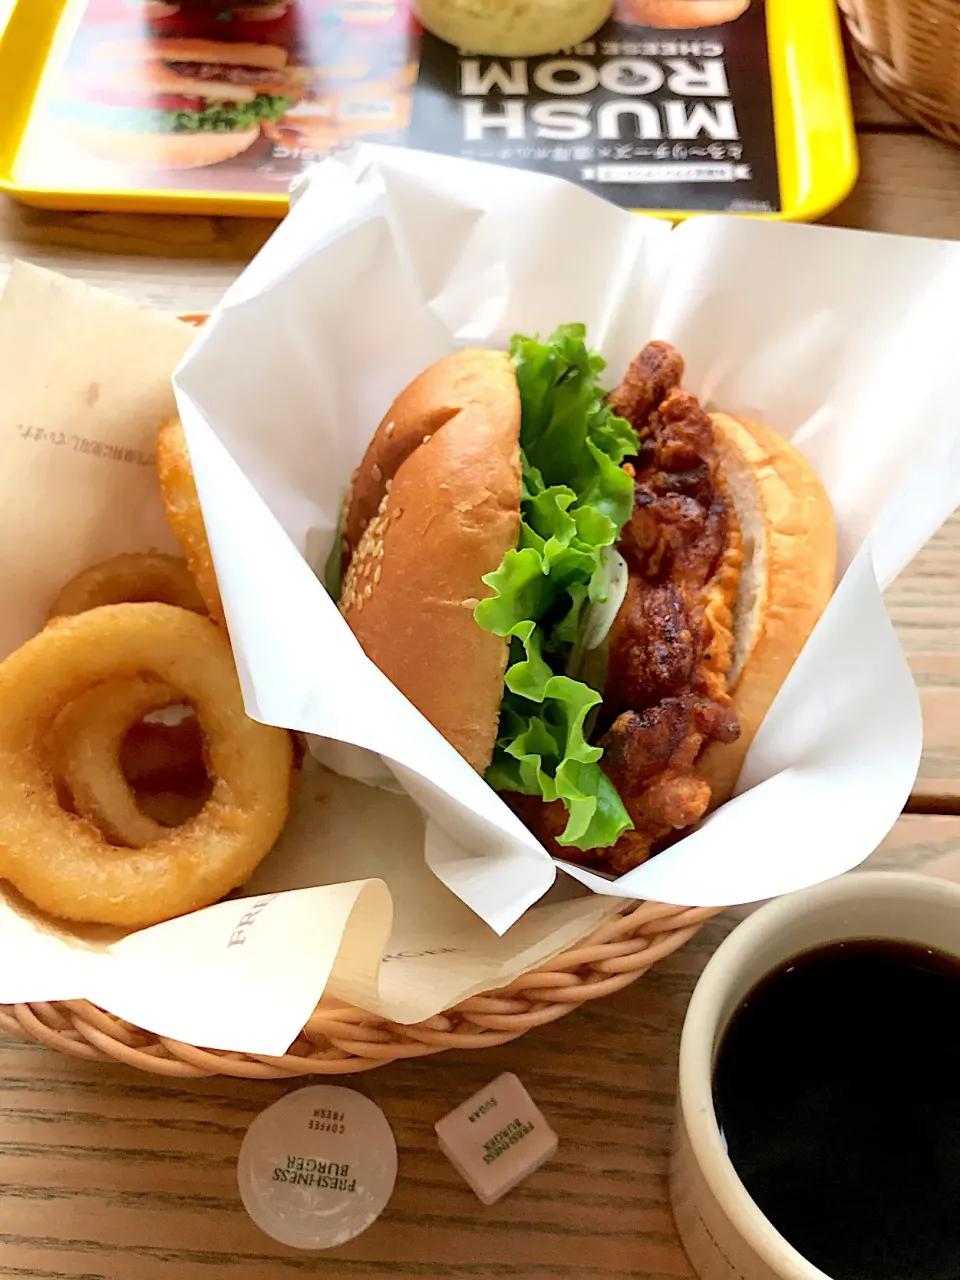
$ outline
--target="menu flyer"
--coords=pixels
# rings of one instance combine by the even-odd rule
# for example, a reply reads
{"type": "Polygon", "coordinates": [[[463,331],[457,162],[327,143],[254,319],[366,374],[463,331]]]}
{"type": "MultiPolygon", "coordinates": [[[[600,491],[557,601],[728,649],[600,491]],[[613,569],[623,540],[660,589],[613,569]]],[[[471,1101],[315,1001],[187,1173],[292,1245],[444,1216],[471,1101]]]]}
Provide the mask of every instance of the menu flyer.
{"type": "Polygon", "coordinates": [[[524,59],[487,57],[459,51],[422,31],[405,0],[119,0],[88,0],[80,9],[69,48],[38,103],[25,148],[23,181],[35,186],[102,191],[279,195],[307,166],[362,139],[538,170],[574,180],[623,207],[671,211],[777,212],[781,209],[764,0],[747,0],[736,19],[713,26],[693,25],[711,12],[700,0],[683,29],[651,25],[659,11],[646,0],[617,0],[613,17],[592,40],[550,56],[524,59]]]}

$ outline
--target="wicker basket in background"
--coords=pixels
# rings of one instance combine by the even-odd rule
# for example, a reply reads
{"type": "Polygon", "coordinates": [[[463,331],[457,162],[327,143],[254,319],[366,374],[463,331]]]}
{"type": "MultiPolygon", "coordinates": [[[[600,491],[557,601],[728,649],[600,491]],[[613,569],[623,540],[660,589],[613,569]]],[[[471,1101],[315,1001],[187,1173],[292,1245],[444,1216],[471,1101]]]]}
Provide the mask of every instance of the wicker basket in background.
{"type": "MultiPolygon", "coordinates": [[[[622,990],[647,972],[653,964],[680,948],[719,909],[697,909],[642,902],[625,902],[623,911],[576,946],[500,990],[471,997],[450,1010],[415,1025],[403,1025],[337,1001],[323,999],[287,1054],[278,1057],[216,1051],[155,1035],[82,1000],[0,1006],[0,1031],[38,1042],[76,1057],[99,1062],[119,1062],[160,1075],[183,1078],[223,1075],[263,1079],[359,1073],[402,1059],[431,1055],[450,1049],[478,1049],[498,1046],[561,1017],[584,1003],[622,990]]],[[[206,313],[181,314],[182,321],[198,326],[206,322],[206,313]]]]}
{"type": "Polygon", "coordinates": [[[955,145],[960,145],[960,0],[839,0],[851,39],[854,54],[870,82],[896,110],[923,126],[926,130],[955,145]]]}

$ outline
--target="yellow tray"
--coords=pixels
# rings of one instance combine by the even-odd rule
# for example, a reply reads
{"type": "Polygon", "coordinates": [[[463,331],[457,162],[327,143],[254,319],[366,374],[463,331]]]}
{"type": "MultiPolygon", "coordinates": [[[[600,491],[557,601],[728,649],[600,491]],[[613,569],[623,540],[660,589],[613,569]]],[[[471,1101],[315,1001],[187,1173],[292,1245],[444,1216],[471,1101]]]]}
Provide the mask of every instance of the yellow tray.
{"type": "MultiPolygon", "coordinates": [[[[39,207],[280,217],[287,207],[286,185],[294,174],[279,163],[266,179],[259,169],[255,180],[260,190],[244,189],[255,181],[227,165],[153,175],[85,158],[80,152],[65,150],[53,125],[53,103],[62,89],[65,64],[84,21],[88,0],[14,0],[5,21],[0,0],[0,114],[6,123],[0,139],[0,187],[28,204],[39,207]]],[[[745,210],[749,215],[781,220],[810,220],[823,214],[841,202],[854,185],[858,169],[855,137],[835,0],[766,0],[766,22],[781,208],[769,213],[745,210]]],[[[369,36],[371,19],[396,7],[383,0],[290,0],[301,7],[299,21],[325,23],[330,15],[354,14],[358,23],[358,38],[378,40],[383,50],[383,34],[369,36]]],[[[651,208],[646,211],[677,220],[703,210],[651,208]]],[[[122,0],[91,0],[92,5],[115,5],[118,15],[136,12],[122,0]]],[[[388,74],[401,84],[405,71],[402,53],[388,74]]],[[[366,133],[375,140],[401,140],[401,133],[366,133]]],[[[271,156],[283,150],[269,143],[271,156]]]]}

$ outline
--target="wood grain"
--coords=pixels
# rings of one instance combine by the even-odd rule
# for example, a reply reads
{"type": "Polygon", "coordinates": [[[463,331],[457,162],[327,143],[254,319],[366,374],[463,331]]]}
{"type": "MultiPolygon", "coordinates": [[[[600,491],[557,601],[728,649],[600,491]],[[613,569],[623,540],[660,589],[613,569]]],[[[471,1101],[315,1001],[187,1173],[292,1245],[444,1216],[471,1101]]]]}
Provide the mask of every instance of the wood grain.
{"type": "Polygon", "coordinates": [[[960,654],[960,595],[956,592],[960,578],[960,515],[950,518],[886,592],[886,602],[905,648],[911,653],[960,654]]]}
{"type": "Polygon", "coordinates": [[[924,753],[918,778],[913,790],[910,808],[915,812],[960,814],[960,660],[956,653],[911,655],[911,666],[920,690],[924,721],[924,753]]]}
{"type": "MultiPolygon", "coordinates": [[[[960,812],[960,593],[960,514],[950,519],[886,593],[886,602],[920,687],[924,716],[924,755],[912,799],[913,809],[938,812],[960,812]]],[[[861,153],[861,178],[852,196],[825,220],[833,225],[960,239],[960,151],[926,135],[898,113],[874,90],[852,57],[848,56],[851,94],[861,153]]]]}
{"type": "Polygon", "coordinates": [[[97,213],[73,213],[31,209],[4,197],[0,198],[0,274],[6,274],[13,259],[22,258],[167,310],[210,310],[271,233],[274,225],[270,220],[97,213]]]}
{"type": "Polygon", "coordinates": [[[951,239],[960,239],[960,150],[925,134],[906,131],[860,131],[861,177],[854,192],[840,207],[823,220],[829,224],[902,234],[951,239]]]}
{"type": "Polygon", "coordinates": [[[858,129],[896,129],[915,132],[919,132],[918,127],[904,117],[889,104],[872,86],[853,57],[847,40],[847,62],[854,118],[858,129]]]}
{"type": "MultiPolygon", "coordinates": [[[[266,1280],[317,1272],[339,1277],[524,1278],[528,1280],[598,1280],[615,1276],[660,1280],[692,1274],[675,1236],[667,1198],[666,1170],[680,1028],[691,989],[713,950],[746,911],[740,908],[711,921],[686,947],[629,989],[501,1049],[400,1064],[347,1082],[372,1097],[384,1110],[397,1136],[401,1166],[395,1194],[383,1217],[357,1241],[317,1258],[288,1250],[264,1237],[244,1215],[236,1190],[236,1160],[243,1133],[261,1109],[297,1085],[217,1080],[174,1086],[129,1071],[70,1061],[39,1047],[0,1039],[0,1276],[119,1280],[266,1280]],[[436,1120],[503,1070],[517,1071],[561,1137],[558,1157],[499,1205],[484,1208],[439,1152],[432,1129],[436,1120]]],[[[911,868],[960,878],[960,818],[906,817],[870,862],[878,868],[911,868]]]]}

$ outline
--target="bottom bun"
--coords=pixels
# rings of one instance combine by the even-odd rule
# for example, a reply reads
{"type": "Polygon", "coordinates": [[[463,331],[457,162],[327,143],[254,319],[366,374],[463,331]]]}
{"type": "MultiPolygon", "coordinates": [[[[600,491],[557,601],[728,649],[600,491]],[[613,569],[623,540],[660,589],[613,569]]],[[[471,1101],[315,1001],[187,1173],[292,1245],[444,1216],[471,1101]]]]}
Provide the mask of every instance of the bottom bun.
{"type": "Polygon", "coordinates": [[[715,436],[724,474],[742,531],[744,563],[734,619],[735,650],[728,683],[742,732],[736,744],[710,744],[698,762],[697,772],[711,785],[713,808],[731,796],[750,744],[834,591],[838,547],[831,501],[808,461],[788,442],[763,424],[713,413],[715,436]]]}
{"type": "Polygon", "coordinates": [[[749,8],[750,0],[627,0],[620,17],[622,21],[650,27],[674,29],[692,29],[724,25],[739,17],[749,8]]]}
{"type": "Polygon", "coordinates": [[[131,167],[161,169],[188,169],[210,166],[233,158],[248,150],[261,134],[258,124],[243,130],[154,134],[128,132],[95,126],[77,121],[68,121],[64,127],[74,143],[85,151],[102,159],[131,167]]]}

